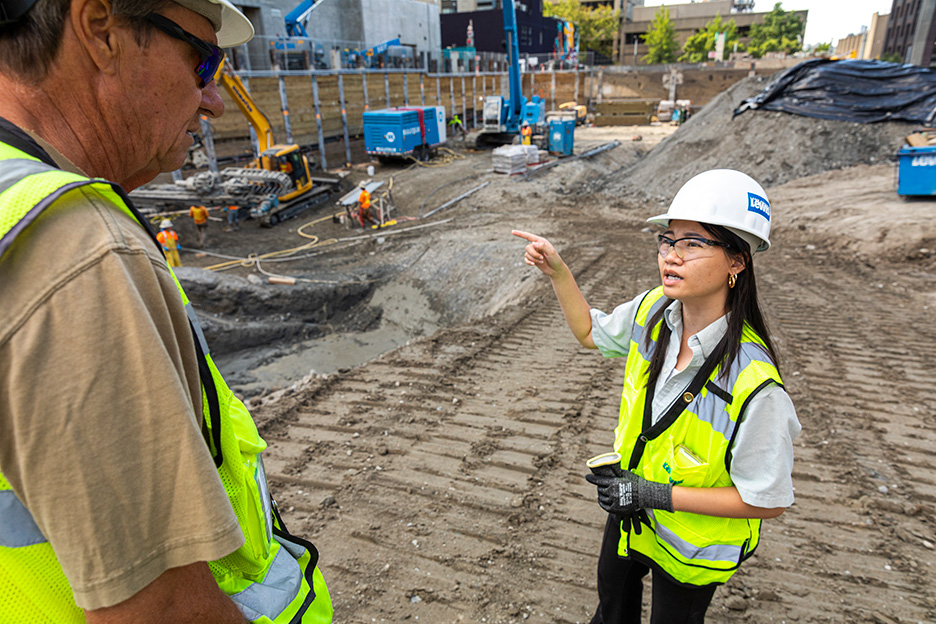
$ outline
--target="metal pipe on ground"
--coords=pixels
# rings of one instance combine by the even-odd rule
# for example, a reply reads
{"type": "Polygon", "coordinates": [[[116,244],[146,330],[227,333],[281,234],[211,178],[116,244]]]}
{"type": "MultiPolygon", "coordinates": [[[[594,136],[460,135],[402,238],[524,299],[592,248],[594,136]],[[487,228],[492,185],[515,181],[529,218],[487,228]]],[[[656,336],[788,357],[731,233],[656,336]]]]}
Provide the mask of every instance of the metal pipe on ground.
{"type": "Polygon", "coordinates": [[[427,218],[436,213],[456,203],[469,196],[477,191],[482,189],[490,184],[490,180],[478,186],[473,188],[466,192],[423,215],[423,218],[427,218]]]}
{"type": "Polygon", "coordinates": [[[527,170],[523,175],[523,180],[527,181],[535,175],[544,170],[563,164],[577,160],[587,158],[612,149],[620,145],[620,141],[615,140],[578,155],[549,162],[527,170]]]}

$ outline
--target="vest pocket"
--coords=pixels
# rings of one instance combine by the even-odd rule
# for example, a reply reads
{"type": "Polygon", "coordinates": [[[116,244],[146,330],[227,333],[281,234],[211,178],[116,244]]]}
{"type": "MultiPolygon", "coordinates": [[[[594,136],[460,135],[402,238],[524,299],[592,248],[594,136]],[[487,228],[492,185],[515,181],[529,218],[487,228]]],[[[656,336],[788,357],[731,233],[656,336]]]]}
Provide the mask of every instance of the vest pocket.
{"type": "Polygon", "coordinates": [[[661,467],[663,479],[656,479],[663,482],[669,482],[675,486],[696,487],[707,487],[706,479],[709,471],[709,465],[707,461],[685,445],[676,443],[669,437],[661,467]]]}

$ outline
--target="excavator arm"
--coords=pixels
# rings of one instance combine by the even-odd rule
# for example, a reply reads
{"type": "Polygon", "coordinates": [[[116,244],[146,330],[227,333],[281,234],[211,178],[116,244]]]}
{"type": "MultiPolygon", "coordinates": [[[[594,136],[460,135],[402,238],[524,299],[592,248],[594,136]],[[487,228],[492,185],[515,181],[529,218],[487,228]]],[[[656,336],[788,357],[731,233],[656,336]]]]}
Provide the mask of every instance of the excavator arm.
{"type": "Polygon", "coordinates": [[[260,150],[264,151],[274,146],[275,142],[272,127],[268,118],[256,105],[239,76],[222,61],[215,76],[215,80],[226,90],[242,113],[254,129],[260,143],[260,150]]]}

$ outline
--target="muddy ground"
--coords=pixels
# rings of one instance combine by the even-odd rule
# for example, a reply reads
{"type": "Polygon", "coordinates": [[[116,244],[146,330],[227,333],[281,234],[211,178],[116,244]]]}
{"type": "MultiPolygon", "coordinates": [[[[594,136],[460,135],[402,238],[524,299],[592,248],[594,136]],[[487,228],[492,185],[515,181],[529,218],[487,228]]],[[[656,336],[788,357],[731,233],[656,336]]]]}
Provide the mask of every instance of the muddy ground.
{"type": "MultiPolygon", "coordinates": [[[[750,144],[730,140],[732,155],[717,146],[741,126],[712,115],[709,134],[698,134],[700,114],[650,151],[671,128],[586,128],[577,133],[576,152],[618,137],[621,146],[590,159],[567,163],[529,181],[490,173],[490,154],[464,152],[446,167],[377,167],[374,178],[392,182],[400,223],[365,237],[329,219],[333,205],[265,231],[246,223],[240,232],[225,233],[213,222],[207,251],[241,257],[304,245],[296,229],[308,221],[320,242],[289,263],[260,262],[262,271],[300,278],[295,286],[271,285],[255,266],[210,274],[194,268],[179,272],[207,327],[216,358],[253,410],[266,441],[266,469],[291,530],[316,542],[339,622],[587,622],[596,606],[595,570],[604,516],[583,476],[585,459],[611,448],[624,364],[581,349],[565,326],[547,280],[522,262],[522,242],[509,236],[513,227],[540,233],[556,243],[592,305],[606,310],[659,282],[647,217],[657,213],[667,191],[648,185],[655,169],[673,182],[670,197],[695,164],[667,156],[677,149],[706,154],[706,165],[766,166],[750,144]],[[486,181],[491,184],[429,219],[406,219],[426,212],[486,181]]],[[[804,132],[779,133],[768,140],[793,155],[775,163],[768,192],[774,210],[773,248],[756,259],[761,297],[782,358],[781,370],[804,429],[795,444],[796,504],[778,519],[766,521],[758,553],[714,596],[709,622],[894,623],[936,622],[936,401],[931,362],[936,346],[936,202],[903,200],[896,195],[894,165],[876,154],[896,152],[899,141],[842,166],[843,159],[803,176],[799,164],[815,147],[804,132]]],[[[821,121],[832,138],[875,130],[821,121]]],[[[188,252],[182,257],[188,266],[206,266],[221,260],[188,252]]],[[[905,129],[879,125],[882,144],[905,129]]],[[[348,185],[367,176],[362,168],[347,172],[348,185]]],[[[744,123],[744,132],[757,132],[756,111],[744,123]]],[[[762,119],[779,128],[785,121],[772,112],[762,119]]],[[[786,118],[792,129],[810,125],[799,118],[786,118]]]]}

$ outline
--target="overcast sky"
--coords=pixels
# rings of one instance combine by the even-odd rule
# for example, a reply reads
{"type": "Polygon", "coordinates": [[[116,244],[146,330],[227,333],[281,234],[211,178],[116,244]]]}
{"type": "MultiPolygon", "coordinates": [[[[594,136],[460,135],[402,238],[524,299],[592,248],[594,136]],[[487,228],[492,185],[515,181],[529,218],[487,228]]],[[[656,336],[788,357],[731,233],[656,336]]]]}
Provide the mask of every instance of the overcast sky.
{"type": "MultiPolygon", "coordinates": [[[[860,32],[861,26],[870,26],[872,13],[888,14],[893,0],[786,0],[781,2],[783,10],[796,10],[809,9],[805,38],[806,44],[826,43],[830,42],[834,45],[838,39],[860,32]]],[[[755,0],[755,12],[766,12],[772,9],[777,0],[755,0]]],[[[655,6],[663,4],[682,4],[686,1],[645,0],[645,6],[655,6]]]]}

